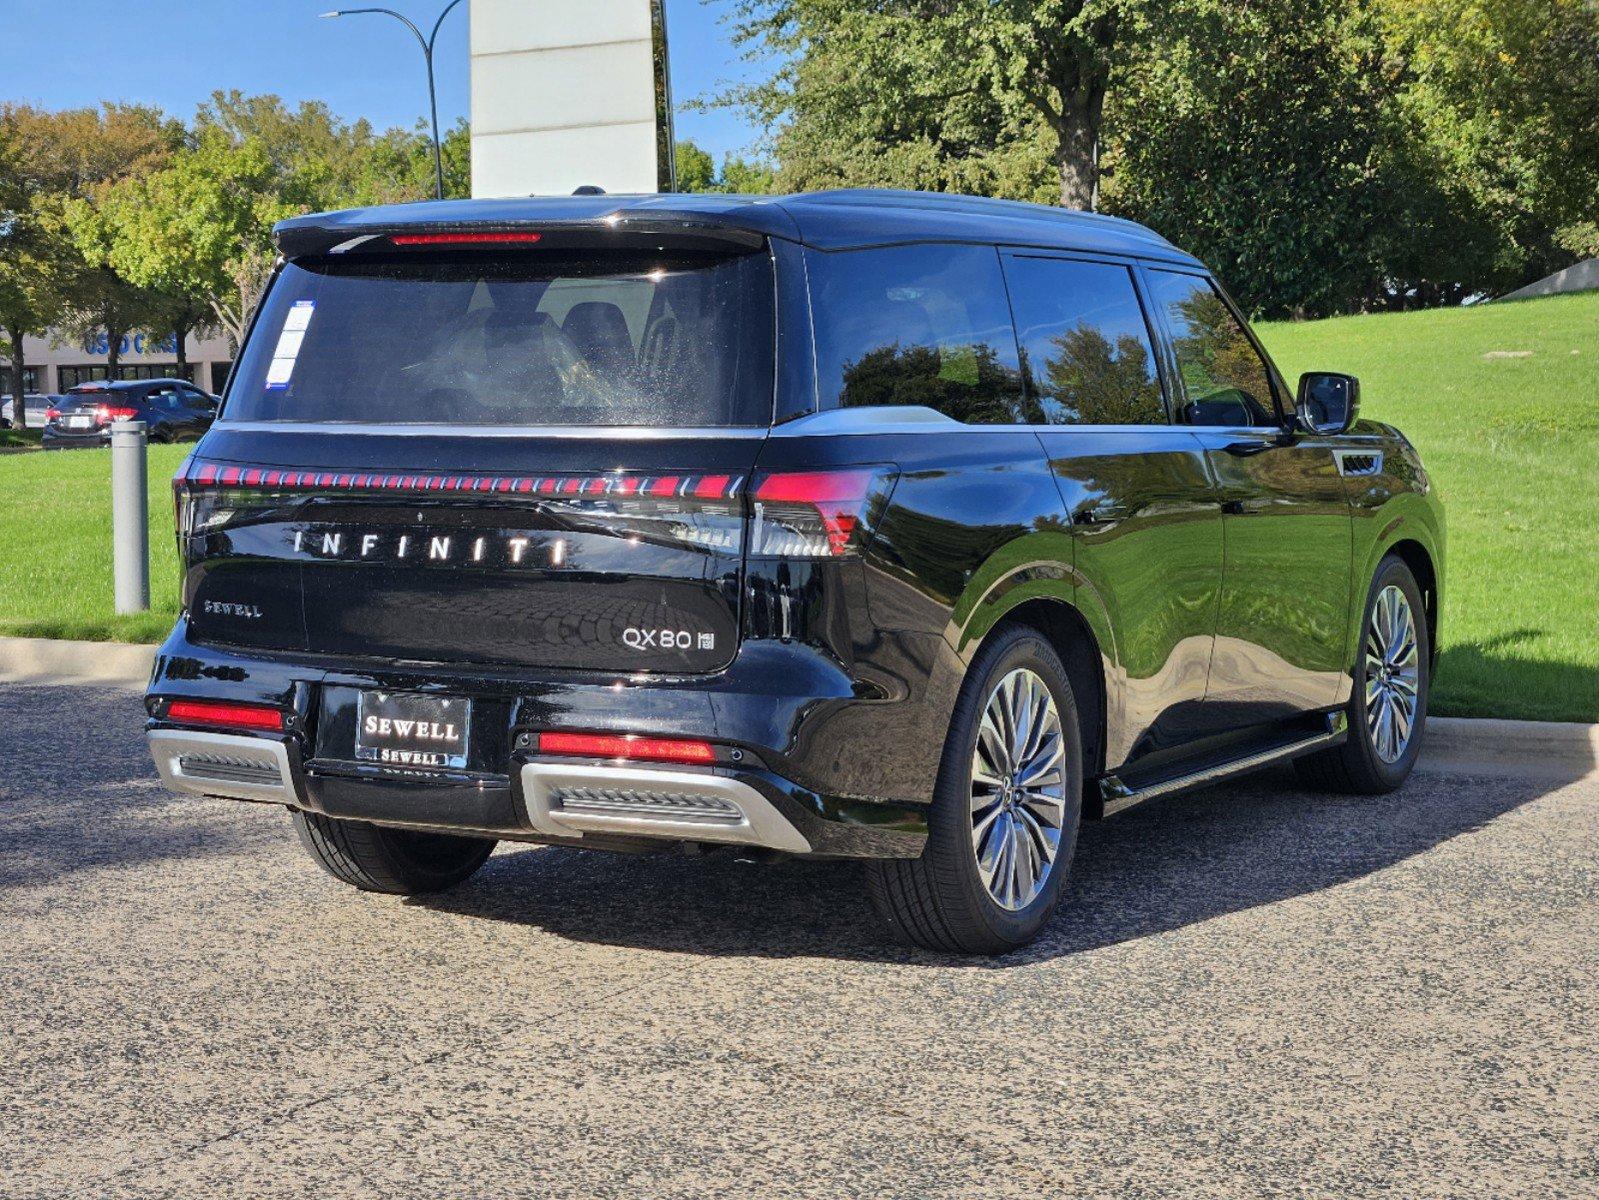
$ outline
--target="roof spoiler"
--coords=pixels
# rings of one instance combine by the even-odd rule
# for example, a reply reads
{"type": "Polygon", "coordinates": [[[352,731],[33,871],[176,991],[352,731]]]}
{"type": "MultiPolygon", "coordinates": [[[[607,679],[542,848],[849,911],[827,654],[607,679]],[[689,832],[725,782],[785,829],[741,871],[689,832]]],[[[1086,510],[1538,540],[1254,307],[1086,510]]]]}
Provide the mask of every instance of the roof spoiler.
{"type": "Polygon", "coordinates": [[[272,237],[285,259],[346,254],[400,254],[420,252],[415,245],[396,244],[396,237],[449,243],[458,248],[471,248],[471,234],[483,234],[483,245],[517,243],[512,249],[519,251],[535,247],[544,251],[569,249],[664,250],[734,253],[760,249],[767,239],[763,232],[716,221],[657,216],[642,218],[616,214],[588,219],[439,221],[426,222],[356,223],[340,219],[345,214],[315,214],[278,223],[272,237]]]}

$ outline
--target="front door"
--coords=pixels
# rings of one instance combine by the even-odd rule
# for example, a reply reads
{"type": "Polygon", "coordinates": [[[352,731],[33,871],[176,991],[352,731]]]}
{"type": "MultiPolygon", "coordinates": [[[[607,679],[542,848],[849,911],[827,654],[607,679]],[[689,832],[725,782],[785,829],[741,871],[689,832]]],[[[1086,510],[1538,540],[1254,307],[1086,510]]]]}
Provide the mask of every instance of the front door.
{"type": "Polygon", "coordinates": [[[1352,516],[1331,439],[1283,433],[1291,404],[1271,364],[1219,290],[1206,277],[1153,269],[1145,273],[1153,305],[1166,326],[1181,397],[1179,415],[1203,445],[1221,502],[1224,552],[1222,591],[1206,706],[1231,728],[1263,723],[1341,704],[1348,698],[1346,671],[1348,615],[1351,598],[1352,516]]]}

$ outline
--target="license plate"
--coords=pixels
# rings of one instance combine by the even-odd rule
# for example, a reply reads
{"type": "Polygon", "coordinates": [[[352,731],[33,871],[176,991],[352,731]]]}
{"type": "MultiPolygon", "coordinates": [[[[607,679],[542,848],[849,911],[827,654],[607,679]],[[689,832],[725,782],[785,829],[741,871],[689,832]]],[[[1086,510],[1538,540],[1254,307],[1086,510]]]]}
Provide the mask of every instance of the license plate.
{"type": "Polygon", "coordinates": [[[371,692],[359,693],[355,758],[392,766],[461,769],[467,766],[471,700],[404,693],[371,692]]]}
{"type": "Polygon", "coordinates": [[[70,429],[87,429],[93,427],[93,418],[90,416],[68,416],[65,421],[66,427],[70,429]]]}

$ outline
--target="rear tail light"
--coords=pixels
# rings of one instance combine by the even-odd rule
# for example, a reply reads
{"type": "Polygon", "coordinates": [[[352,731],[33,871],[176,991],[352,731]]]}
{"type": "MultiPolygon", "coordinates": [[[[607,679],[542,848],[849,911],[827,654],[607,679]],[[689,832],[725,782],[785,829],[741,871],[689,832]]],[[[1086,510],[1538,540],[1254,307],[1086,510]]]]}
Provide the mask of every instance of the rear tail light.
{"type": "Polygon", "coordinates": [[[174,529],[178,539],[180,558],[183,557],[183,544],[188,531],[188,505],[187,474],[193,460],[191,456],[185,458],[174,475],[171,484],[172,490],[174,521],[174,529]]]}
{"type": "Polygon", "coordinates": [[[620,472],[586,475],[517,476],[399,472],[298,470],[278,467],[239,466],[192,460],[179,470],[173,483],[179,533],[199,534],[228,523],[241,508],[307,493],[335,492],[348,495],[449,497],[468,494],[534,503],[558,513],[573,526],[655,543],[684,543],[721,554],[736,555],[742,551],[745,477],[741,474],[674,472],[654,474],[620,472]]]}
{"type": "Polygon", "coordinates": [[[226,729],[279,732],[284,729],[284,714],[279,710],[270,706],[193,700],[174,700],[168,705],[165,716],[167,720],[180,724],[226,729]]]}
{"type": "Polygon", "coordinates": [[[133,407],[102,404],[95,408],[96,419],[101,424],[107,424],[114,421],[135,419],[139,414],[139,410],[133,407]]]}
{"type": "Polygon", "coordinates": [[[538,735],[536,750],[541,755],[668,762],[683,764],[714,764],[716,757],[713,745],[704,741],[617,735],[546,732],[538,735]]]}
{"type": "Polygon", "coordinates": [[[527,231],[464,231],[426,234],[396,234],[389,237],[390,243],[400,246],[470,245],[481,244],[536,244],[542,240],[542,233],[527,231]]]}
{"type": "Polygon", "coordinates": [[[886,499],[891,479],[889,472],[876,468],[850,468],[846,469],[772,473],[759,478],[752,492],[751,555],[824,558],[843,556],[857,551],[869,526],[874,502],[886,499]]]}
{"type": "Polygon", "coordinates": [[[46,421],[53,421],[59,419],[60,413],[58,408],[51,406],[46,409],[45,414],[46,421]]]}
{"type": "Polygon", "coordinates": [[[891,469],[875,466],[763,473],[749,491],[743,474],[667,472],[656,474],[620,472],[592,475],[519,476],[302,470],[189,460],[173,479],[175,516],[180,536],[203,533],[228,523],[242,510],[310,492],[358,495],[470,495],[533,502],[559,514],[570,526],[661,545],[685,544],[726,556],[743,552],[748,521],[748,554],[770,557],[831,559],[858,553],[891,492],[895,477],[891,469]]]}

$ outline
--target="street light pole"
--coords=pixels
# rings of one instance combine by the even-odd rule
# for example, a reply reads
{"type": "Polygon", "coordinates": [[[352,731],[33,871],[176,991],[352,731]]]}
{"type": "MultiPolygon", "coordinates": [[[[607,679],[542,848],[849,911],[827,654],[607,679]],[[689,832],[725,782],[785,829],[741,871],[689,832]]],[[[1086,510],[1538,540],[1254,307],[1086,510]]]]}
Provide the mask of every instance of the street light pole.
{"type": "Polygon", "coordinates": [[[417,26],[403,14],[388,8],[368,7],[337,10],[321,13],[320,17],[328,19],[361,14],[380,14],[392,17],[403,23],[415,37],[423,52],[427,75],[437,198],[444,199],[444,182],[433,61],[434,48],[440,27],[449,13],[460,4],[462,0],[450,0],[436,20],[429,35],[425,37],[417,26]]]}

